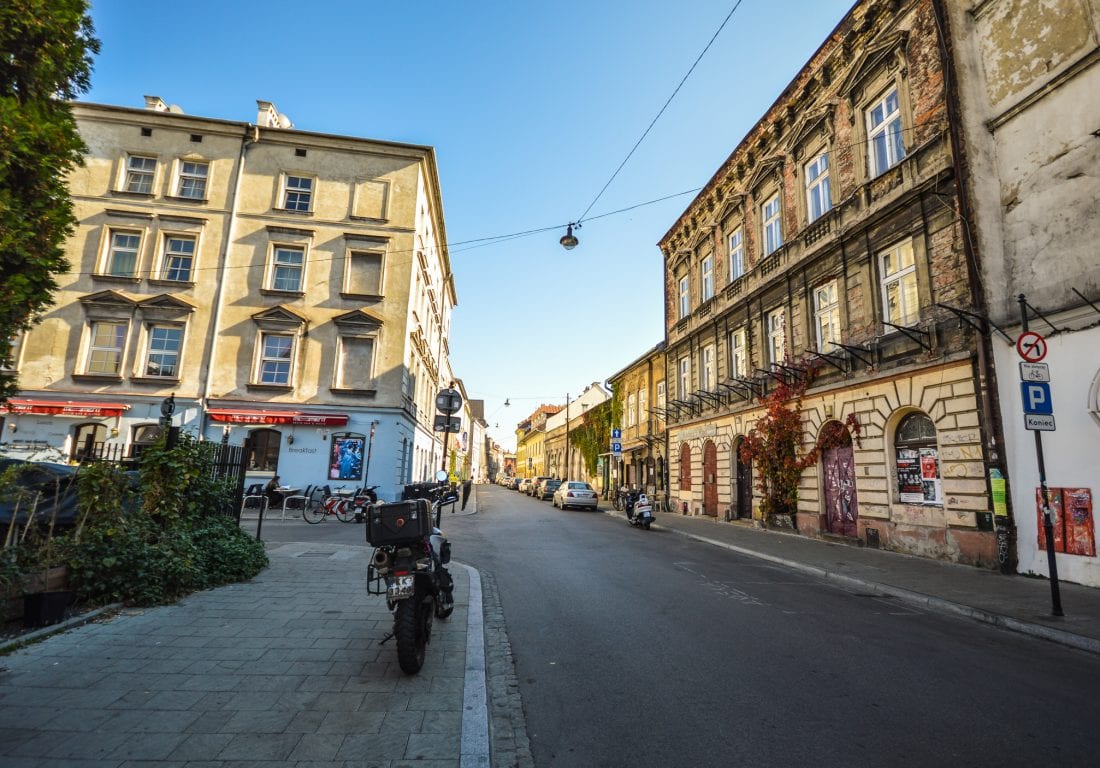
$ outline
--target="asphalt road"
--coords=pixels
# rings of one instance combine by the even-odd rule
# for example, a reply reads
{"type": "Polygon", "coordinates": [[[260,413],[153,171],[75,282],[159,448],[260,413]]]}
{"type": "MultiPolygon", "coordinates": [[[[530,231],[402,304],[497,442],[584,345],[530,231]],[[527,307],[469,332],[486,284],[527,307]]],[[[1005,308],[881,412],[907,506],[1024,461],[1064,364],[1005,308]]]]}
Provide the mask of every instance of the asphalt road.
{"type": "Polygon", "coordinates": [[[1100,658],[963,620],[921,612],[886,599],[852,592],[778,567],[665,532],[633,529],[620,518],[589,512],[561,511],[508,490],[482,487],[478,516],[444,519],[457,559],[493,574],[498,585],[537,767],[799,765],[823,766],[1096,766],[1100,744],[1100,658]]]}

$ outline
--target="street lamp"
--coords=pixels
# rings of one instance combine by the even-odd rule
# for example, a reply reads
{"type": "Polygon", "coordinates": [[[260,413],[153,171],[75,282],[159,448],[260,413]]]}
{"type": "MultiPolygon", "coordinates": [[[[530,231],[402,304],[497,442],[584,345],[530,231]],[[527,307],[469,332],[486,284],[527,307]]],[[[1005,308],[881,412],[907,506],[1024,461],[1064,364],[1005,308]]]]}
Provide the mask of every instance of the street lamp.
{"type": "Polygon", "coordinates": [[[567,226],[567,233],[559,239],[560,244],[567,250],[571,250],[579,244],[579,240],[573,233],[573,227],[575,226],[579,229],[581,225],[570,222],[567,226]]]}

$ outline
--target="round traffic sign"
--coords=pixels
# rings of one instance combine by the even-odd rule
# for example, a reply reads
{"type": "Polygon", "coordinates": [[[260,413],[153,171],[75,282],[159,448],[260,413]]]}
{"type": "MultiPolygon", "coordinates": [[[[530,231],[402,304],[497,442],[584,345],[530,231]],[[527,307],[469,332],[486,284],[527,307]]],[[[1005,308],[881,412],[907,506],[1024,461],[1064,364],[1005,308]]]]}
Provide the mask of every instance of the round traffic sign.
{"type": "Polygon", "coordinates": [[[1019,336],[1016,343],[1017,352],[1025,361],[1034,363],[1043,360],[1047,352],[1047,345],[1046,341],[1039,333],[1032,331],[1026,331],[1019,336]]]}

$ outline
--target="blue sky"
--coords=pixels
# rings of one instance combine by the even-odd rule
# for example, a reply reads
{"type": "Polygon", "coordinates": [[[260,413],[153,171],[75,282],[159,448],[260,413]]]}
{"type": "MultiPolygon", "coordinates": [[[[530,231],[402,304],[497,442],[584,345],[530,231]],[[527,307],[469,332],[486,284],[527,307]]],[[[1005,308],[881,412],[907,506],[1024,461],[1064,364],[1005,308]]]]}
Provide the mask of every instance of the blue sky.
{"type": "Polygon", "coordinates": [[[430,145],[437,151],[448,238],[458,294],[451,339],[452,362],[471,397],[484,399],[491,434],[504,445],[515,446],[514,425],[541,403],[556,403],[613,374],[663,339],[662,261],[656,243],[693,198],[690,194],[598,219],[603,214],[702,186],[850,8],[853,0],[744,0],[650,134],[589,213],[577,248],[567,253],[558,244],[566,223],[582,216],[734,6],[737,0],[603,0],[422,2],[194,0],[183,6],[158,0],[92,0],[92,14],[102,46],[86,101],[140,107],[145,94],[157,95],[192,115],[254,121],[256,99],[271,100],[300,129],[430,145]],[[555,226],[561,229],[476,248],[467,241],[555,226]]]}

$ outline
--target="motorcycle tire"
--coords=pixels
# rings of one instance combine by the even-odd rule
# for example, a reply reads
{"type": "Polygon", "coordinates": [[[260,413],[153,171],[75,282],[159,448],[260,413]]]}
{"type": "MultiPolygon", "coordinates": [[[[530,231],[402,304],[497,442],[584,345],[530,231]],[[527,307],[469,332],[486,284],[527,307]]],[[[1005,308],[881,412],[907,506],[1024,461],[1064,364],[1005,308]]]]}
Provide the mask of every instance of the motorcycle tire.
{"type": "Polygon", "coordinates": [[[616,497],[613,501],[613,507],[615,511],[622,511],[621,501],[616,497]]]}
{"type": "Polygon", "coordinates": [[[434,600],[419,601],[413,597],[399,601],[396,608],[394,622],[394,635],[397,643],[398,663],[403,672],[410,675],[418,673],[422,667],[426,656],[426,646],[430,635],[434,600]]]}
{"type": "Polygon", "coordinates": [[[435,617],[441,619],[446,619],[453,613],[454,609],[453,588],[454,588],[453,581],[449,573],[443,572],[441,575],[441,579],[439,595],[435,602],[435,617]]]}
{"type": "Polygon", "coordinates": [[[651,521],[645,521],[644,526],[645,530],[650,530],[651,521]]]}
{"type": "Polygon", "coordinates": [[[355,519],[354,506],[350,501],[345,501],[342,503],[337,505],[335,512],[337,519],[345,523],[351,522],[355,519]]]}

